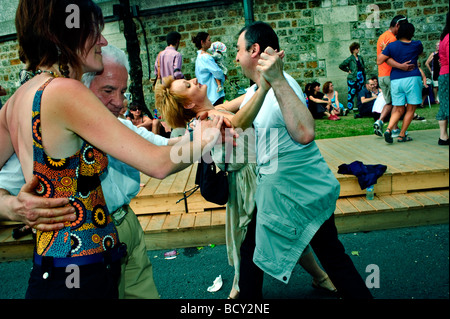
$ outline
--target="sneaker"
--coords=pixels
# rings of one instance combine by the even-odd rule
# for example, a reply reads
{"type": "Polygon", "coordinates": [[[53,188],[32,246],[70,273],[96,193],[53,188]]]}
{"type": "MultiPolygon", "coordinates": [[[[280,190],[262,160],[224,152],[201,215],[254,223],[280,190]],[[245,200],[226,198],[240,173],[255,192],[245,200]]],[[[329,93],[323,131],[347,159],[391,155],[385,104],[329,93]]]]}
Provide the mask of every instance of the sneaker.
{"type": "Polygon", "coordinates": [[[438,145],[450,145],[450,139],[444,140],[443,140],[439,138],[438,143],[438,145]]]}
{"type": "Polygon", "coordinates": [[[401,131],[400,129],[394,129],[396,130],[392,130],[392,134],[391,134],[393,138],[398,137],[401,131]]]}
{"type": "Polygon", "coordinates": [[[378,120],[373,124],[374,130],[374,134],[381,137],[383,136],[383,121],[379,120],[378,120]]]}
{"type": "MultiPolygon", "coordinates": [[[[398,137],[401,131],[401,129],[394,129],[396,130],[392,130],[392,136],[393,138],[398,137]]],[[[406,131],[405,134],[406,137],[408,135],[408,131],[406,131]]]]}
{"type": "Polygon", "coordinates": [[[349,114],[349,109],[345,108],[342,113],[343,116],[347,116],[348,112],[349,114]]]}
{"type": "Polygon", "coordinates": [[[424,117],[417,115],[415,116],[414,116],[413,120],[422,121],[426,121],[426,119],[424,117]]]}

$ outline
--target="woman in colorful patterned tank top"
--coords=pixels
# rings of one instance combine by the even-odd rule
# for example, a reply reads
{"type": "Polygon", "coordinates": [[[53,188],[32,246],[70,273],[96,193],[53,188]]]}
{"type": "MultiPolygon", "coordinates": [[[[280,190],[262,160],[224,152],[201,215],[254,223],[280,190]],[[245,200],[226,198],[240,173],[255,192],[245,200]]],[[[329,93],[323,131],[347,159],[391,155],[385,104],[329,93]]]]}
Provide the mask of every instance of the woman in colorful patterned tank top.
{"type": "Polygon", "coordinates": [[[36,178],[39,182],[36,192],[45,198],[66,198],[74,213],[57,231],[37,231],[33,265],[26,298],[117,298],[117,288],[120,271],[120,259],[127,251],[121,243],[107,208],[100,183],[100,175],[105,171],[108,162],[106,153],[150,176],[161,178],[187,167],[202,154],[210,151],[220,135],[223,117],[215,117],[202,121],[191,137],[187,135],[175,146],[159,147],[141,138],[122,124],[111,114],[91,91],[80,82],[81,75],[86,72],[100,72],[103,68],[101,49],[108,41],[100,34],[104,23],[101,9],[91,0],[20,0],[16,15],[16,26],[21,60],[25,63],[31,78],[19,88],[0,111],[0,169],[14,152],[19,157],[26,181],[36,178]],[[179,159],[181,150],[188,150],[189,154],[182,153],[183,161],[172,161],[171,156],[175,155],[179,159]],[[102,125],[98,125],[98,118],[102,118],[102,125]]]}

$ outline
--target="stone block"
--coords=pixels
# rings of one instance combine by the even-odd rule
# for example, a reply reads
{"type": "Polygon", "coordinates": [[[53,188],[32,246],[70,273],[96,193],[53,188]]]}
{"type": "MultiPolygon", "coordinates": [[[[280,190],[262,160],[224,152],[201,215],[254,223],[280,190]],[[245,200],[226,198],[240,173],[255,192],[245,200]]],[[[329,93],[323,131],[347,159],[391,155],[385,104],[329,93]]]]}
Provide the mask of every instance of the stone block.
{"type": "Polygon", "coordinates": [[[325,61],[327,73],[326,74],[327,77],[340,78],[345,78],[347,77],[347,73],[339,69],[339,64],[343,61],[339,60],[340,61],[336,60],[332,61],[325,61]]]}
{"type": "Polygon", "coordinates": [[[333,41],[346,40],[351,40],[350,23],[339,23],[337,24],[333,24],[323,25],[323,41],[326,42],[333,41]]]}
{"type": "MultiPolygon", "coordinates": [[[[115,34],[111,34],[105,35],[105,37],[109,44],[110,44],[117,47],[118,48],[124,50],[126,53],[126,41],[124,35],[121,33],[113,33],[115,34]]],[[[140,49],[144,49],[146,48],[142,48],[140,49]]]]}
{"type": "Polygon", "coordinates": [[[358,13],[357,6],[341,6],[343,7],[320,8],[316,8],[314,11],[314,25],[320,25],[335,24],[345,22],[358,21],[358,13]]]}
{"type": "Polygon", "coordinates": [[[317,55],[318,59],[323,59],[335,61],[342,61],[350,55],[349,46],[355,40],[344,40],[340,41],[333,41],[321,43],[317,44],[317,55]]]}
{"type": "Polygon", "coordinates": [[[112,34],[116,34],[121,32],[119,22],[117,21],[114,22],[106,23],[102,32],[102,33],[104,36],[112,34]]]}

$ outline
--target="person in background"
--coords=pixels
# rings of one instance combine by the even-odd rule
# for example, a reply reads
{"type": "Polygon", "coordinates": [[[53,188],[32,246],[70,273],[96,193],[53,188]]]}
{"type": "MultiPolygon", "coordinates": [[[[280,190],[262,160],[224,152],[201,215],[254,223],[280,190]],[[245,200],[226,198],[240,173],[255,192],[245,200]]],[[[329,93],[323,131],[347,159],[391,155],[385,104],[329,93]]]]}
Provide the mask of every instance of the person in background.
{"type": "MultiPolygon", "coordinates": [[[[422,68],[421,69],[421,64],[422,63],[418,62],[418,68],[421,75],[422,80],[423,84],[422,93],[422,101],[420,107],[421,108],[425,107],[424,106],[425,101],[428,97],[429,93],[429,85],[427,84],[427,80],[426,75],[422,68]]],[[[414,119],[416,119],[415,117],[414,119]]]]}
{"type": "Polygon", "coordinates": [[[348,73],[347,80],[348,87],[347,108],[350,111],[352,111],[354,107],[354,100],[358,95],[360,91],[363,87],[365,82],[365,65],[364,60],[360,54],[360,43],[355,42],[350,45],[349,49],[352,54],[338,66],[343,71],[348,73]]]}
{"type": "Polygon", "coordinates": [[[154,86],[157,81],[161,82],[161,79],[167,76],[171,75],[178,79],[181,78],[185,78],[181,70],[182,68],[182,57],[181,53],[177,51],[180,43],[181,38],[181,34],[175,31],[171,31],[173,32],[168,33],[166,37],[167,47],[162,51],[158,55],[155,61],[154,70],[156,76],[154,86]]]}
{"type": "Polygon", "coordinates": [[[323,91],[324,95],[323,99],[331,101],[331,105],[327,105],[328,111],[330,114],[333,110],[334,115],[339,115],[341,114],[345,116],[346,114],[343,104],[339,102],[338,95],[338,91],[334,90],[334,86],[332,82],[330,81],[326,81],[328,82],[325,82],[322,88],[322,93],[323,91]]]}
{"type": "Polygon", "coordinates": [[[131,121],[136,127],[143,127],[152,132],[152,128],[153,120],[143,112],[143,108],[142,107],[139,103],[135,102],[131,102],[129,106],[129,114],[126,116],[127,120],[131,121]]]}
{"type": "MultiPolygon", "coordinates": [[[[384,122],[390,117],[392,109],[390,75],[392,67],[386,63],[378,64],[378,83],[381,90],[386,104],[381,110],[379,118],[373,123],[374,133],[378,136],[383,137],[383,128],[384,122]]],[[[396,36],[400,25],[408,21],[406,17],[402,15],[397,15],[391,20],[389,29],[384,32],[378,39],[376,49],[378,55],[383,51],[388,44],[396,41],[397,40],[396,36]]],[[[399,126],[394,126],[392,132],[392,137],[397,137],[400,132],[399,126]]]]}
{"type": "Polygon", "coordinates": [[[439,87],[438,78],[440,74],[440,69],[439,52],[440,42],[439,40],[436,44],[435,49],[429,56],[425,63],[426,67],[427,67],[431,74],[432,81],[433,87],[433,91],[436,103],[439,104],[439,96],[438,91],[439,87]]]}
{"type": "MultiPolygon", "coordinates": [[[[227,50],[227,48],[225,44],[221,42],[217,41],[213,43],[212,43],[210,49],[209,47],[208,51],[212,56],[225,75],[225,79],[227,77],[228,69],[226,66],[225,61],[227,50]]],[[[218,84],[219,86],[217,91],[219,92],[224,89],[223,88],[219,82],[218,84]]]]}
{"type": "Polygon", "coordinates": [[[449,145],[448,125],[449,117],[449,20],[449,13],[447,13],[446,22],[445,26],[441,34],[440,38],[439,51],[439,55],[441,63],[440,74],[438,79],[439,83],[439,94],[440,104],[438,113],[435,118],[439,121],[440,132],[440,136],[438,140],[438,145],[449,145]]]}
{"type": "Polygon", "coordinates": [[[406,131],[414,117],[417,106],[421,104],[422,98],[422,88],[423,86],[422,77],[417,65],[419,56],[423,51],[423,46],[421,42],[412,40],[415,32],[415,28],[411,23],[407,22],[400,25],[397,36],[398,41],[390,43],[386,47],[377,58],[377,65],[387,61],[391,58],[397,63],[409,62],[416,67],[411,71],[406,71],[393,67],[390,75],[392,100],[394,107],[388,126],[384,134],[385,141],[388,143],[393,143],[392,130],[402,116],[404,116],[401,131],[398,137],[398,142],[407,142],[412,141],[411,137],[406,135],[406,131]]]}
{"type": "Polygon", "coordinates": [[[376,86],[373,79],[368,79],[364,88],[359,92],[358,97],[358,107],[359,113],[354,115],[354,118],[372,117],[372,111],[375,101],[378,97],[378,90],[376,90],[376,86]]]}
{"type": "Polygon", "coordinates": [[[307,85],[305,91],[306,97],[308,101],[308,108],[314,119],[320,119],[326,116],[330,120],[336,121],[341,119],[336,115],[336,112],[332,109],[330,100],[324,100],[324,94],[320,90],[320,83],[314,82],[307,85]],[[327,110],[331,108],[331,113],[327,110]]]}
{"type": "Polygon", "coordinates": [[[208,97],[214,105],[218,105],[224,103],[225,94],[223,89],[219,91],[219,87],[222,88],[225,80],[225,76],[223,70],[218,65],[208,50],[211,46],[211,40],[210,35],[206,32],[199,32],[192,40],[198,50],[197,53],[197,57],[195,63],[195,74],[200,84],[207,86],[208,97]]]}

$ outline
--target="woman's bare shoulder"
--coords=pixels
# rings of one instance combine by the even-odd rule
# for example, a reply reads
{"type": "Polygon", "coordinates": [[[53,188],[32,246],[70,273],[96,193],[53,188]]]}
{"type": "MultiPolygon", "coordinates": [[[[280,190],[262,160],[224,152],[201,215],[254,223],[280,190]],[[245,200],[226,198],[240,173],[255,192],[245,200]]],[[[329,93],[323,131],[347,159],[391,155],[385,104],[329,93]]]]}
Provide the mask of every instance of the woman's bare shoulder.
{"type": "Polygon", "coordinates": [[[75,79],[67,78],[56,78],[52,80],[51,85],[49,85],[49,89],[51,86],[54,91],[61,90],[66,90],[62,92],[59,93],[63,93],[68,92],[70,93],[75,92],[80,92],[89,91],[89,89],[80,81],[75,79]]]}
{"type": "Polygon", "coordinates": [[[91,90],[86,87],[83,83],[77,80],[68,78],[55,78],[45,90],[52,96],[55,102],[64,102],[65,105],[69,105],[81,103],[84,103],[85,100],[92,98],[93,94],[91,90]]]}

